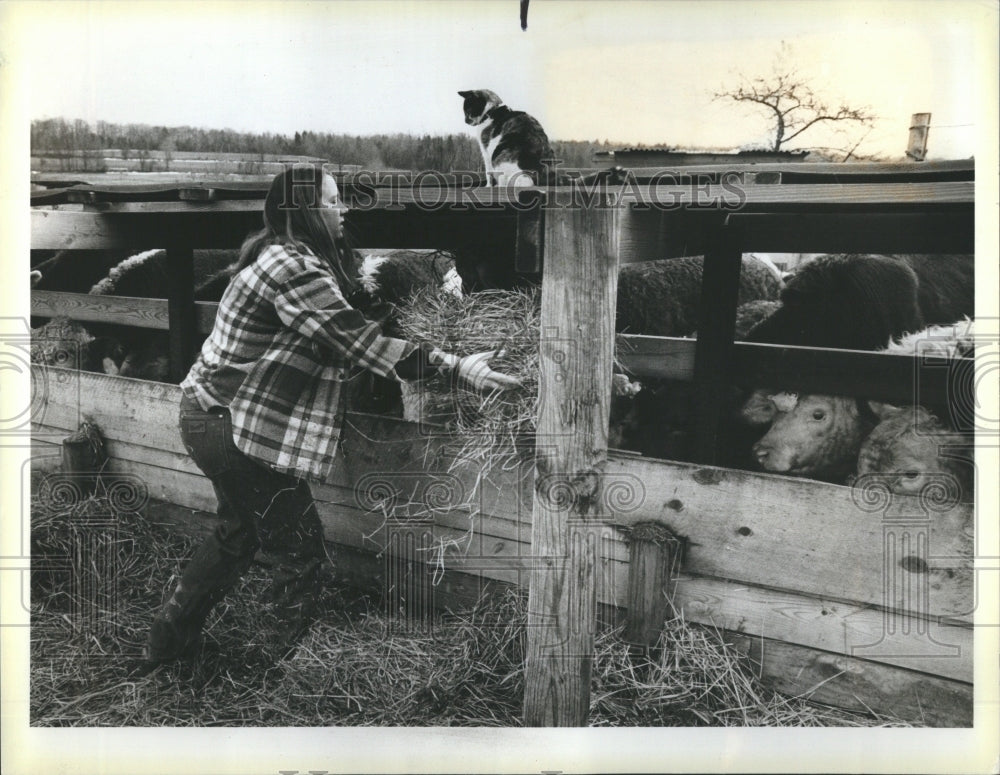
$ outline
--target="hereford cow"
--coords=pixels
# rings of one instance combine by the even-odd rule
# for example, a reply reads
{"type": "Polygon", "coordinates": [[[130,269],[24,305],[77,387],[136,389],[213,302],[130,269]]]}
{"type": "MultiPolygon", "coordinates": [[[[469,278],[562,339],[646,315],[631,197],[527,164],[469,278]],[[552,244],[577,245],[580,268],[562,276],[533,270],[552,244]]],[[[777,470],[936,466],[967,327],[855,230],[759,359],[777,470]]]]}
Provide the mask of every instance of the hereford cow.
{"type": "Polygon", "coordinates": [[[913,495],[930,494],[931,487],[942,494],[954,493],[958,501],[974,502],[972,451],[974,440],[971,434],[955,432],[947,427],[939,418],[922,406],[897,407],[873,403],[872,407],[880,420],[860,446],[857,459],[857,476],[876,475],[873,481],[888,488],[892,493],[913,495]]]}
{"type": "MultiPolygon", "coordinates": [[[[776,391],[756,390],[743,406],[742,417],[749,425],[770,428],[753,446],[753,454],[760,467],[768,471],[843,482],[859,465],[863,445],[869,437],[875,436],[864,455],[864,473],[896,473],[904,463],[916,471],[941,472],[944,464],[937,459],[938,442],[956,443],[954,436],[930,442],[920,434],[931,430],[952,433],[936,419],[930,422],[931,411],[922,407],[896,407],[856,398],[827,395],[805,395],[776,391]]],[[[974,347],[974,321],[967,320],[947,326],[935,326],[888,343],[882,351],[914,355],[934,355],[945,358],[958,358],[971,355],[974,347]]]]}
{"type": "MultiPolygon", "coordinates": [[[[372,252],[364,256],[359,271],[360,287],[351,295],[349,302],[371,319],[379,321],[386,335],[403,338],[397,323],[398,310],[415,292],[428,287],[434,287],[458,296],[462,296],[462,283],[456,269],[454,257],[449,252],[420,250],[386,250],[372,252]]],[[[353,375],[348,385],[349,404],[353,410],[396,415],[418,423],[425,419],[420,387],[397,382],[365,370],[353,375]]]]}

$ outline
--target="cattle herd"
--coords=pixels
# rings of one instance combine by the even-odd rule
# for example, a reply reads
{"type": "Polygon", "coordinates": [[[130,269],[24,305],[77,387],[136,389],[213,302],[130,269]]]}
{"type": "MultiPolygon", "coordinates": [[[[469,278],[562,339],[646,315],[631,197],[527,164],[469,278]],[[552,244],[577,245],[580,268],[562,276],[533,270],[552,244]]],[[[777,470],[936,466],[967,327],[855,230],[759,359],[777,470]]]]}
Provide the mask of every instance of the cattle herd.
{"type": "MultiPolygon", "coordinates": [[[[953,359],[974,354],[974,258],[969,255],[827,255],[814,258],[788,277],[757,256],[744,256],[738,299],[737,338],[760,343],[936,355],[953,359]]],[[[957,427],[949,407],[887,404],[862,398],[791,393],[780,385],[746,385],[732,392],[722,431],[722,464],[843,483],[865,475],[878,475],[893,492],[915,493],[944,476],[958,487],[964,500],[972,500],[971,429],[957,427]]],[[[62,317],[33,323],[32,361],[157,381],[167,381],[167,333],[108,323],[82,325],[62,317]]],[[[689,257],[626,265],[620,271],[616,328],[619,332],[674,337],[696,337],[700,313],[703,258],[689,257]]],[[[643,380],[641,386],[616,378],[630,389],[614,391],[610,445],[668,459],[689,460],[693,449],[692,383],[669,380],[643,380]]],[[[166,252],[152,249],[137,255],[58,253],[33,264],[31,282],[34,289],[162,299],[167,282],[166,252]]],[[[361,288],[350,301],[392,330],[392,313],[415,289],[432,284],[460,294],[471,278],[456,274],[454,258],[444,252],[383,251],[361,264],[361,288]]],[[[219,301],[235,268],[236,251],[196,251],[196,300],[219,301]]],[[[386,387],[370,383],[360,393],[376,393],[386,387]]]]}

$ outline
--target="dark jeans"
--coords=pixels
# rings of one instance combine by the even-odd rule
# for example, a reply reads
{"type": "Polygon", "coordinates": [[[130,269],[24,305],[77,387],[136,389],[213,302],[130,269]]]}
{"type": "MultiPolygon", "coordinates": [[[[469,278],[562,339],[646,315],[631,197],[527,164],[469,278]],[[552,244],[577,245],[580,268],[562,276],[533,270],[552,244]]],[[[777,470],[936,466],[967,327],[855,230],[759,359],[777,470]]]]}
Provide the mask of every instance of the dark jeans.
{"type": "Polygon", "coordinates": [[[303,480],[276,471],[244,455],[233,443],[231,419],[228,409],[217,407],[207,412],[185,397],[180,406],[180,430],[187,452],[212,483],[217,496],[220,524],[201,544],[185,568],[173,592],[153,621],[146,657],[159,662],[183,655],[197,643],[202,627],[213,606],[229,592],[248,569],[258,548],[262,548],[275,564],[274,581],[270,601],[285,619],[282,629],[290,636],[307,624],[314,604],[325,556],[322,528],[308,484],[303,480]]]}

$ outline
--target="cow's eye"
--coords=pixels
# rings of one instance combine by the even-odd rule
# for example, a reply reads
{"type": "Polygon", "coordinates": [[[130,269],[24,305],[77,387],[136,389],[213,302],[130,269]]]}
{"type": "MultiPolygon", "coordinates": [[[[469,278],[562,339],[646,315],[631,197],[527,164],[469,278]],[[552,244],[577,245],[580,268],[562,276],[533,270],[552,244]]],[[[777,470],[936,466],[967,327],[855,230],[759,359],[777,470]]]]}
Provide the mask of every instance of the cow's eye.
{"type": "Polygon", "coordinates": [[[920,473],[911,471],[912,472],[905,472],[902,474],[905,479],[912,480],[916,480],[920,473]]]}
{"type": "Polygon", "coordinates": [[[812,412],[812,419],[819,421],[825,419],[826,415],[825,410],[817,409],[812,412]]]}

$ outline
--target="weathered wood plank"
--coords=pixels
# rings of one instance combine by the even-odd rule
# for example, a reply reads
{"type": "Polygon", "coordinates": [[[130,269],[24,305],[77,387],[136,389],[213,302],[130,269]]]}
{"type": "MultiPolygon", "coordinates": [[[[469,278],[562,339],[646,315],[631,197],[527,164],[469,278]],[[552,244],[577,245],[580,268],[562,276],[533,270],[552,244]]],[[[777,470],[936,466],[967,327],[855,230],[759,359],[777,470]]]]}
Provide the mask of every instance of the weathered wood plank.
{"type": "Polygon", "coordinates": [[[623,195],[620,204],[648,204],[668,210],[691,206],[706,206],[743,212],[761,209],[795,211],[835,211],[840,209],[880,207],[890,211],[919,210],[942,205],[972,205],[974,201],[974,183],[949,181],[926,183],[843,184],[839,183],[805,184],[751,185],[740,188],[724,185],[692,186],[639,186],[623,195]]]}
{"type": "MultiPolygon", "coordinates": [[[[192,248],[237,248],[249,233],[261,228],[260,212],[255,210],[213,210],[204,207],[198,208],[156,210],[153,202],[146,209],[129,211],[90,212],[34,208],[31,214],[31,249],[101,250],[123,248],[142,249],[152,244],[167,246],[189,240],[192,248]]],[[[517,225],[516,213],[499,206],[493,210],[473,209],[472,205],[428,212],[416,205],[404,208],[386,200],[384,208],[354,211],[352,221],[359,248],[474,248],[503,246],[514,256],[517,225]]]]}
{"type": "MultiPolygon", "coordinates": [[[[104,322],[160,330],[169,330],[168,303],[167,299],[154,299],[133,297],[99,296],[88,294],[49,291],[31,291],[31,315],[41,317],[66,316],[82,322],[104,322]]],[[[218,306],[217,302],[195,302],[195,326],[200,333],[207,334],[212,330],[218,306]]]]}
{"type": "Polygon", "coordinates": [[[597,596],[597,539],[590,524],[602,494],[601,478],[606,458],[618,269],[618,211],[605,206],[590,209],[552,210],[545,214],[544,258],[545,274],[542,289],[539,408],[536,443],[536,492],[532,517],[532,555],[545,559],[530,571],[526,667],[525,722],[528,726],[582,726],[587,720],[597,596]],[[561,564],[547,559],[566,558],[561,564]]]}
{"type": "Polygon", "coordinates": [[[678,570],[682,563],[683,543],[657,523],[644,523],[634,527],[629,537],[629,564],[627,598],[626,602],[627,614],[623,637],[627,642],[645,647],[655,646],[666,621],[675,617],[672,603],[675,598],[675,590],[678,570]]]}
{"type": "Polygon", "coordinates": [[[31,291],[31,315],[44,317],[65,316],[83,322],[106,322],[152,329],[166,330],[169,326],[166,300],[107,296],[51,291],[31,291]]]}
{"type": "MultiPolygon", "coordinates": [[[[704,185],[650,185],[638,184],[592,190],[565,186],[536,189],[545,191],[549,209],[568,209],[606,193],[614,204],[630,205],[643,204],[665,212],[692,208],[750,212],[760,211],[835,212],[857,208],[869,209],[876,207],[892,212],[920,211],[943,206],[972,206],[974,199],[974,181],[944,181],[938,182],[870,183],[833,183],[762,185],[710,184],[704,185]]],[[[371,209],[414,206],[426,209],[439,207],[496,208],[513,208],[531,189],[481,188],[461,189],[443,193],[437,190],[427,191],[410,187],[395,187],[387,189],[375,189],[369,196],[371,209]]]]}
{"type": "Polygon", "coordinates": [[[900,496],[878,503],[865,503],[864,495],[843,487],[794,478],[675,463],[662,470],[663,463],[640,458],[610,459],[606,470],[607,480],[633,490],[630,510],[613,514],[618,525],[657,519],[690,542],[685,567],[692,572],[842,600],[862,601],[884,607],[911,610],[903,589],[885,590],[888,574],[903,572],[904,577],[930,588],[916,612],[924,616],[946,616],[969,621],[974,607],[972,568],[974,511],[970,504],[943,504],[946,510],[939,513],[927,502],[900,496]],[[928,557],[898,557],[899,566],[884,567],[887,550],[896,546],[895,526],[900,515],[913,515],[912,520],[901,520],[903,532],[926,541],[928,557]]]}
{"type": "Polygon", "coordinates": [[[136,213],[104,213],[33,209],[31,213],[31,249],[81,250],[92,249],[145,248],[152,244],[167,247],[178,244],[189,234],[198,234],[198,242],[189,247],[200,248],[237,248],[249,233],[261,227],[260,213],[256,211],[213,211],[205,209],[190,208],[180,212],[165,213],[152,210],[136,213]]]}
{"type": "MultiPolygon", "coordinates": [[[[956,384],[954,367],[939,359],[893,353],[882,353],[736,342],[732,351],[732,374],[734,381],[748,387],[765,386],[801,392],[856,396],[906,404],[912,403],[915,395],[928,405],[946,405],[956,399],[956,390],[970,390],[974,387],[967,381],[956,384]]],[[[618,334],[616,357],[625,369],[636,376],[691,381],[694,377],[694,364],[697,339],[618,334]]],[[[956,400],[971,402],[971,395],[956,400]]]]}
{"type": "Polygon", "coordinates": [[[930,621],[919,624],[906,614],[883,611],[822,597],[813,597],[716,579],[683,574],[676,582],[674,605],[686,620],[750,635],[760,636],[919,671],[970,683],[973,679],[973,628],[930,621]]]}
{"type": "Polygon", "coordinates": [[[191,212],[197,205],[215,212],[248,212],[260,215],[263,211],[263,199],[230,199],[220,198],[220,192],[216,190],[205,191],[203,195],[214,194],[216,198],[199,199],[185,190],[180,190],[181,201],[117,201],[109,202],[99,201],[88,206],[89,211],[101,213],[175,213],[191,212]]]}
{"type": "MultiPolygon", "coordinates": [[[[529,189],[545,191],[549,204],[562,208],[597,195],[610,194],[613,204],[645,204],[667,211],[693,206],[740,210],[779,205],[783,208],[809,210],[831,205],[846,207],[875,205],[891,211],[905,211],[940,205],[971,205],[974,200],[974,181],[958,181],[851,183],[832,182],[761,185],[740,183],[736,172],[729,183],[676,185],[666,176],[653,177],[654,184],[638,183],[622,186],[580,187],[570,186],[518,188],[416,185],[404,180],[385,185],[353,186],[359,199],[354,205],[365,210],[417,206],[428,210],[464,208],[514,208],[529,189]]],[[[156,203],[149,198],[169,199],[163,212],[176,212],[177,188],[145,191],[142,198],[150,204],[149,212],[154,212],[156,203]]],[[[109,190],[102,194],[93,188],[71,190],[75,194],[95,199],[131,198],[109,190]]],[[[229,212],[225,209],[213,210],[213,203],[194,203],[186,212],[213,213],[229,212]]]]}
{"type": "MultiPolygon", "coordinates": [[[[928,621],[922,622],[904,614],[876,610],[868,606],[685,574],[677,582],[673,603],[687,620],[896,665],[963,681],[972,681],[972,628],[928,621]]],[[[502,517],[483,515],[470,522],[467,515],[448,511],[436,513],[432,537],[451,541],[440,566],[427,557],[433,572],[459,572],[526,586],[530,569],[538,560],[531,554],[530,527],[502,517]]],[[[186,457],[110,439],[106,441],[114,471],[131,473],[146,482],[151,495],[166,493],[174,505],[203,512],[214,511],[216,500],[209,484],[186,457]]],[[[370,552],[384,551],[389,527],[382,514],[368,511],[349,488],[320,485],[313,488],[328,541],[370,552]]],[[[628,607],[628,549],[617,531],[609,527],[600,545],[601,575],[597,593],[599,603],[628,607]]],[[[33,439],[33,452],[51,455],[32,460],[33,469],[50,470],[59,464],[59,440],[67,431],[52,434],[54,444],[33,439]]],[[[401,533],[425,528],[421,521],[395,520],[391,529],[401,533]]]]}
{"type": "Polygon", "coordinates": [[[975,232],[974,213],[972,207],[938,212],[911,213],[875,212],[840,213],[834,218],[828,214],[802,213],[733,214],[732,223],[740,225],[744,232],[742,244],[744,251],[780,252],[879,253],[887,254],[900,253],[973,253],[975,232]]]}
{"type": "Polygon", "coordinates": [[[733,163],[723,163],[666,167],[659,166],[629,167],[629,171],[642,181],[672,175],[755,174],[761,173],[780,174],[783,181],[842,182],[866,178],[876,180],[893,179],[916,181],[934,179],[970,180],[974,179],[975,165],[972,159],[957,160],[928,161],[918,165],[911,162],[880,162],[836,163],[821,162],[791,163],[768,162],[756,163],[741,163],[736,158],[733,163]]]}
{"type": "MultiPolygon", "coordinates": [[[[969,618],[973,605],[972,577],[973,511],[971,504],[958,504],[939,514],[913,498],[898,497],[879,512],[866,511],[849,488],[800,479],[612,455],[605,470],[606,483],[630,493],[622,502],[602,504],[598,520],[627,525],[646,520],[657,520],[691,540],[685,571],[839,600],[892,608],[904,602],[899,596],[885,597],[883,559],[894,514],[909,513],[925,518],[930,531],[926,575],[920,563],[908,564],[914,574],[930,582],[928,602],[918,615],[969,618]]],[[[82,419],[95,420],[109,438],[184,455],[176,425],[179,389],[175,386],[94,374],[68,373],[64,382],[56,378],[58,369],[34,369],[33,373],[50,374],[34,420],[45,425],[75,431],[82,419]]],[[[428,440],[417,426],[394,419],[349,414],[333,484],[352,489],[366,476],[384,476],[388,471],[400,488],[419,486],[422,471],[449,472],[451,461],[441,440],[428,440]]],[[[529,523],[531,499],[522,475],[497,475],[479,502],[486,514],[507,514],[514,522],[529,523]]]]}
{"type": "Polygon", "coordinates": [[[816,702],[863,712],[870,710],[934,727],[971,727],[973,723],[973,696],[972,685],[858,659],[768,639],[750,638],[729,633],[726,637],[730,639],[762,666],[761,676],[775,689],[789,695],[802,697],[816,702]]]}
{"type": "Polygon", "coordinates": [[[128,440],[139,445],[163,449],[176,453],[186,453],[176,427],[181,389],[176,385],[33,365],[32,370],[33,389],[39,396],[31,423],[75,431],[82,420],[87,419],[97,423],[107,438],[128,440]]]}

